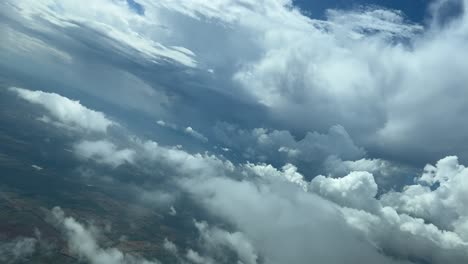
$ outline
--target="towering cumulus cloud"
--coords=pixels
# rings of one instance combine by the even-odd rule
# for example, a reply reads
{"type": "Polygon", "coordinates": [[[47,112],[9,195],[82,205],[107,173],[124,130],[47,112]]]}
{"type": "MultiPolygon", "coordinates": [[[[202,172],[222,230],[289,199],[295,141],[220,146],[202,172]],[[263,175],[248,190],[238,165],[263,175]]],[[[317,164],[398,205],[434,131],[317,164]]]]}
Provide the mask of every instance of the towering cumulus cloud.
{"type": "MultiPolygon", "coordinates": [[[[158,255],[140,255],[101,241],[97,226],[83,224],[83,217],[99,218],[99,214],[86,214],[92,207],[81,210],[63,203],[50,211],[52,221],[73,258],[93,263],[151,264],[168,259],[174,263],[301,264],[377,263],[460,264],[468,261],[468,170],[463,164],[468,164],[468,103],[468,0],[432,0],[422,7],[415,0],[411,8],[426,8],[426,19],[416,21],[402,10],[378,6],[379,1],[360,1],[351,8],[336,8],[339,1],[329,1],[330,7],[321,16],[300,7],[301,1],[283,0],[95,0],[86,2],[75,0],[3,0],[0,4],[0,87],[9,87],[0,93],[18,100],[20,107],[3,112],[26,112],[40,128],[47,127],[51,137],[63,134],[53,155],[47,152],[46,143],[37,146],[41,176],[53,171],[53,162],[43,161],[64,149],[73,179],[70,183],[83,181],[90,196],[113,194],[126,201],[136,199],[138,205],[127,206],[146,224],[157,226],[158,255]],[[151,211],[160,222],[152,223],[145,210],[151,211]],[[173,229],[160,227],[162,222],[179,225],[173,229]]],[[[0,259],[24,260],[38,253],[37,240],[20,238],[11,242],[0,242],[0,259]]],[[[99,213],[105,214],[118,207],[108,200],[99,213]]],[[[123,229],[136,236],[136,225],[131,223],[123,229]]]]}

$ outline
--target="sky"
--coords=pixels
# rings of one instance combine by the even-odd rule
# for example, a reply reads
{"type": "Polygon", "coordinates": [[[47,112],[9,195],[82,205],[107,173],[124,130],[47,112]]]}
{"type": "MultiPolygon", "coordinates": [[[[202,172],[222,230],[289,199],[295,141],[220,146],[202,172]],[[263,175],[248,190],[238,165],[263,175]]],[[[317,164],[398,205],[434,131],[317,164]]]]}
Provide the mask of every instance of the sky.
{"type": "Polygon", "coordinates": [[[334,0],[335,1],[297,0],[292,2],[299,7],[305,12],[314,17],[323,18],[327,9],[346,9],[355,8],[362,6],[376,5],[388,9],[400,10],[409,19],[415,22],[421,23],[424,22],[428,15],[428,8],[431,1],[425,0],[386,0],[368,1],[362,0],[346,1],[342,0],[338,1],[334,0]]]}
{"type": "MultiPolygon", "coordinates": [[[[75,135],[76,141],[71,143],[78,162],[98,164],[117,170],[128,163],[144,171],[156,168],[165,171],[171,186],[187,194],[209,213],[231,226],[231,232],[220,228],[218,223],[196,222],[206,248],[205,255],[189,251],[178,259],[183,263],[213,263],[219,244],[231,249],[243,263],[462,263],[468,260],[468,211],[465,205],[468,188],[468,150],[467,98],[468,66],[466,0],[352,1],[227,0],[211,1],[94,0],[85,5],[76,0],[8,0],[0,2],[0,83],[12,94],[43,108],[49,114],[38,118],[47,126],[75,135]]],[[[77,241],[81,239],[93,244],[92,250],[84,253],[92,263],[102,263],[99,249],[92,237],[72,218],[68,218],[57,208],[54,215],[70,230],[70,240],[76,251],[84,250],[77,241]]],[[[178,254],[175,246],[168,240],[167,249],[178,254]]],[[[135,263],[124,258],[107,263],[135,263]]]]}

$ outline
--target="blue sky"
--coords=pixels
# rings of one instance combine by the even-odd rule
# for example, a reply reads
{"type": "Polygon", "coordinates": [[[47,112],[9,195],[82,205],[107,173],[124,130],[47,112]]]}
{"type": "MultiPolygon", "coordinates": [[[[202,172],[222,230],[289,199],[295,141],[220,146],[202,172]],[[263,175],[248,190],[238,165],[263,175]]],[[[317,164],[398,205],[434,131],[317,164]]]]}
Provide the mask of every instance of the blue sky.
{"type": "Polygon", "coordinates": [[[141,15],[144,15],[144,7],[136,1],[134,0],[126,0],[128,4],[130,7],[131,8],[136,12],[141,15]]]}
{"type": "Polygon", "coordinates": [[[345,9],[368,5],[376,5],[381,6],[387,8],[399,10],[403,12],[409,19],[415,22],[423,22],[427,14],[427,9],[430,1],[426,0],[376,0],[372,1],[356,0],[351,1],[343,0],[322,1],[312,0],[295,0],[294,3],[303,9],[308,11],[314,16],[321,17],[326,9],[332,8],[336,8],[345,9]]]}
{"type": "Polygon", "coordinates": [[[373,1],[357,0],[348,1],[344,0],[323,1],[311,0],[295,0],[294,4],[309,12],[314,16],[322,17],[325,10],[331,8],[342,8],[344,9],[353,8],[365,5],[376,5],[388,8],[399,10],[403,12],[410,20],[417,22],[423,22],[427,14],[427,9],[430,1],[424,0],[375,0],[373,1]]]}

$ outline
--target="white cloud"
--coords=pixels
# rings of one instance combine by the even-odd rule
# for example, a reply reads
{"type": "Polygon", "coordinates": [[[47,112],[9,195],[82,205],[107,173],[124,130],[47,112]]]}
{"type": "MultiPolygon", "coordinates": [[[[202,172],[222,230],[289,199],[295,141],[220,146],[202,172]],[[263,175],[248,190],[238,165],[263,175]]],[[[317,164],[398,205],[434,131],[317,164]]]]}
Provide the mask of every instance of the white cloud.
{"type": "Polygon", "coordinates": [[[221,159],[213,155],[196,153],[197,154],[192,154],[180,149],[161,146],[156,142],[152,141],[146,141],[136,140],[135,142],[139,149],[141,149],[140,156],[141,159],[151,162],[156,162],[164,166],[168,166],[179,174],[186,175],[197,174],[202,176],[204,175],[223,174],[228,172],[232,172],[235,168],[233,164],[228,160],[221,159]]]}
{"type": "Polygon", "coordinates": [[[159,126],[164,127],[168,127],[174,130],[178,130],[178,126],[172,123],[164,121],[165,120],[159,120],[156,122],[159,126]]]}
{"type": "Polygon", "coordinates": [[[345,262],[366,263],[399,263],[384,256],[380,255],[372,245],[362,240],[343,220],[335,205],[324,200],[313,194],[305,192],[297,188],[289,188],[283,184],[261,184],[257,185],[249,181],[237,181],[222,177],[211,177],[201,181],[195,178],[184,182],[185,188],[193,194],[197,200],[213,214],[222,218],[249,238],[254,248],[261,254],[263,259],[269,263],[305,263],[311,260],[322,263],[341,263],[345,262]]]}
{"type": "Polygon", "coordinates": [[[466,170],[464,166],[459,165],[456,157],[446,157],[438,162],[436,166],[427,165],[424,172],[419,179],[420,184],[405,186],[402,192],[391,191],[383,194],[380,198],[376,198],[377,187],[371,174],[364,172],[352,172],[348,175],[339,179],[333,179],[320,176],[313,179],[311,183],[311,189],[322,196],[342,206],[342,211],[347,222],[362,232],[377,245],[385,248],[394,254],[404,257],[423,260],[432,263],[459,263],[468,260],[467,248],[468,244],[466,229],[467,210],[463,206],[465,198],[461,193],[465,192],[468,188],[464,181],[466,170]],[[439,183],[439,186],[433,186],[434,190],[425,185],[439,183]]]}
{"type": "Polygon", "coordinates": [[[286,147],[283,146],[278,149],[279,152],[283,152],[287,154],[288,156],[292,158],[296,157],[301,153],[300,151],[296,149],[293,149],[286,147]]]}
{"type": "Polygon", "coordinates": [[[468,200],[465,193],[468,188],[468,169],[464,166],[459,164],[457,157],[449,156],[437,162],[436,166],[431,165],[427,165],[424,172],[418,180],[419,184],[411,185],[404,188],[402,192],[390,192],[383,195],[382,201],[385,205],[393,207],[399,212],[422,218],[446,230],[454,231],[468,242],[468,233],[466,228],[468,221],[468,210],[465,205],[468,200]]]}
{"type": "MultiPolygon", "coordinates": [[[[464,121],[466,91],[463,84],[467,82],[465,74],[468,64],[463,58],[467,55],[465,34],[468,23],[465,13],[444,27],[431,22],[424,28],[407,20],[400,11],[374,7],[349,10],[329,10],[323,20],[312,19],[304,15],[288,0],[248,1],[221,0],[216,2],[194,1],[139,1],[145,10],[144,15],[137,14],[123,1],[100,0],[83,7],[79,1],[22,0],[8,1],[2,5],[5,18],[25,26],[24,31],[5,23],[4,30],[6,36],[4,61],[14,61],[15,71],[70,84],[79,83],[85,75],[87,92],[118,104],[128,105],[151,112],[168,111],[167,115],[186,120],[193,116],[203,117],[191,127],[198,127],[213,120],[237,120],[237,115],[241,115],[240,122],[252,124],[266,116],[265,124],[276,124],[276,128],[290,127],[292,131],[323,131],[337,124],[342,125],[358,144],[387,155],[405,160],[439,158],[453,149],[463,159],[468,153],[460,146],[466,141],[468,128],[464,121]],[[239,113],[247,103],[265,111],[264,116],[251,110],[248,115],[239,113]],[[29,50],[24,58],[19,51],[14,56],[6,51],[29,50]],[[90,49],[78,48],[76,43],[89,43],[90,49]],[[24,36],[18,48],[15,32],[24,36]],[[62,76],[55,74],[63,69],[73,69],[62,76]],[[238,111],[217,111],[234,108],[238,111]],[[205,74],[210,69],[214,70],[212,74],[205,74]],[[147,72],[158,73],[156,77],[147,72]]],[[[437,19],[437,8],[433,8],[433,16],[437,19]]]]}
{"type": "Polygon", "coordinates": [[[40,105],[46,109],[52,118],[61,124],[68,127],[81,129],[92,132],[104,132],[114,123],[107,118],[104,114],[87,108],[78,101],[71,100],[58,94],[39,91],[33,91],[15,87],[11,87],[10,91],[15,92],[19,96],[28,102],[40,105]]]}
{"type": "Polygon", "coordinates": [[[190,127],[186,127],[184,131],[188,134],[197,139],[204,142],[207,142],[208,140],[204,135],[199,132],[195,130],[192,127],[188,126],[190,127]]]}
{"type": "Polygon", "coordinates": [[[166,238],[165,237],[163,244],[164,249],[175,255],[179,254],[178,253],[178,249],[176,245],[172,242],[170,241],[166,238]]]}
{"type": "Polygon", "coordinates": [[[306,192],[308,188],[308,184],[304,181],[304,176],[297,171],[297,167],[291,164],[287,164],[282,167],[280,171],[275,168],[269,164],[256,164],[248,163],[244,165],[244,173],[248,175],[253,174],[259,177],[265,178],[274,177],[285,180],[298,185],[306,192]]]}
{"type": "Polygon", "coordinates": [[[72,253],[87,260],[92,264],[159,264],[160,262],[156,260],[148,260],[129,254],[124,253],[116,248],[103,248],[99,245],[97,235],[93,230],[93,228],[87,228],[75,220],[74,218],[65,216],[64,212],[58,207],[52,209],[52,214],[59,227],[64,230],[66,239],[68,246],[72,253]]]}
{"type": "Polygon", "coordinates": [[[43,170],[43,168],[37,165],[34,164],[30,166],[37,171],[39,171],[43,170]]]}
{"type": "MultiPolygon", "coordinates": [[[[285,183],[283,174],[271,166],[246,164],[244,168],[252,171],[251,176],[267,177],[268,181],[257,181],[251,177],[236,180],[223,176],[223,173],[207,170],[197,175],[186,172],[188,176],[181,181],[182,187],[194,195],[196,199],[213,214],[222,218],[248,237],[252,242],[252,247],[262,253],[265,260],[274,263],[304,263],[308,258],[328,263],[341,263],[347,261],[390,263],[399,263],[391,257],[401,259],[400,263],[406,263],[406,259],[436,263],[459,263],[467,260],[468,241],[464,240],[466,235],[466,213],[463,206],[465,185],[457,179],[463,179],[465,168],[449,157],[440,161],[437,167],[443,173],[448,173],[450,181],[442,180],[441,186],[429,195],[440,194],[449,195],[446,201],[439,201],[434,197],[428,199],[427,194],[432,192],[425,186],[415,187],[409,186],[401,193],[390,192],[377,197],[377,185],[369,172],[353,172],[342,178],[328,178],[321,176],[314,178],[310,184],[309,191],[288,187],[285,183]],[[453,226],[442,225],[433,220],[438,218],[452,220],[453,226]],[[412,188],[422,188],[423,192],[411,193],[407,191],[412,188]],[[381,256],[378,249],[381,249],[392,257],[381,256]],[[276,240],[288,241],[288,245],[280,244],[276,240]],[[328,248],[333,248],[334,253],[326,254],[328,248]],[[458,184],[449,187],[446,181],[458,184]],[[319,199],[318,194],[331,202],[319,199]],[[358,237],[365,237],[364,242],[358,237]]],[[[423,174],[422,181],[429,182],[427,174],[423,174]]],[[[434,172],[432,178],[442,179],[440,175],[434,172]]],[[[306,184],[302,179],[300,184],[306,184]]]]}
{"type": "Polygon", "coordinates": [[[389,37],[404,37],[409,38],[413,37],[417,34],[423,32],[423,28],[421,25],[413,24],[406,22],[404,18],[404,14],[400,11],[396,10],[391,10],[367,8],[362,8],[359,10],[351,11],[333,10],[328,10],[327,13],[329,21],[333,23],[337,27],[345,27],[347,32],[351,32],[356,33],[351,37],[366,37],[370,31],[375,34],[382,34],[389,37]]]}
{"type": "Polygon", "coordinates": [[[96,162],[109,165],[113,167],[117,167],[125,163],[133,163],[136,155],[135,151],[131,149],[118,149],[117,146],[109,141],[105,140],[92,141],[84,140],[75,144],[73,148],[74,153],[80,158],[89,159],[95,160],[96,162]]]}
{"type": "Polygon", "coordinates": [[[239,259],[240,263],[249,264],[256,264],[258,257],[256,252],[250,241],[245,236],[245,235],[239,232],[232,232],[232,233],[222,229],[214,227],[209,227],[206,222],[195,222],[195,225],[199,232],[204,243],[208,250],[215,251],[219,250],[219,244],[227,247],[236,253],[239,259]]]}
{"type": "MultiPolygon", "coordinates": [[[[150,191],[142,189],[138,189],[138,195],[141,200],[146,203],[160,207],[165,208],[166,208],[172,203],[176,200],[176,194],[163,190],[154,190],[150,191]]],[[[169,209],[169,214],[171,214],[176,211],[175,210],[171,205],[169,209]]]]}
{"type": "Polygon", "coordinates": [[[35,238],[31,238],[19,237],[7,242],[3,241],[0,241],[0,260],[3,263],[17,263],[27,261],[29,257],[31,257],[36,250],[38,240],[35,238]]]}
{"type": "Polygon", "coordinates": [[[197,252],[192,249],[189,249],[186,254],[186,258],[193,263],[198,264],[211,264],[215,262],[211,259],[212,258],[202,256],[197,252]]]}
{"type": "MultiPolygon", "coordinates": [[[[161,26],[154,15],[151,20],[143,16],[136,14],[130,10],[125,2],[114,2],[103,0],[96,1],[89,5],[84,6],[75,1],[68,1],[44,0],[39,1],[23,0],[8,3],[12,6],[18,8],[20,14],[29,20],[34,20],[36,15],[42,15],[44,20],[56,26],[68,29],[72,29],[79,26],[88,27],[111,39],[114,43],[110,42],[110,44],[126,53],[135,53],[143,55],[148,60],[159,64],[165,60],[171,60],[189,67],[196,67],[195,54],[186,48],[165,46],[151,37],[151,31],[143,30],[144,27],[153,27],[157,28],[161,26]]],[[[45,23],[39,23],[35,25],[35,29],[47,32],[50,30],[45,23]]]]}
{"type": "Polygon", "coordinates": [[[273,163],[301,162],[306,165],[308,170],[317,169],[329,156],[337,156],[346,159],[352,160],[363,157],[366,153],[363,149],[357,146],[346,131],[342,126],[332,126],[327,133],[309,132],[300,140],[296,139],[288,130],[271,130],[262,128],[258,128],[251,130],[240,129],[234,126],[227,124],[218,124],[215,130],[216,137],[231,148],[242,155],[246,160],[273,163]]]}
{"type": "Polygon", "coordinates": [[[170,206],[169,215],[174,216],[178,215],[177,214],[177,212],[175,208],[173,207],[175,206],[170,206]]]}
{"type": "Polygon", "coordinates": [[[357,160],[342,160],[334,156],[330,156],[325,160],[324,165],[326,173],[333,177],[342,177],[353,171],[367,171],[373,175],[381,191],[387,191],[391,189],[398,189],[412,181],[412,180],[417,174],[415,169],[405,165],[396,163],[381,159],[367,159],[365,158],[357,160]]]}
{"type": "MultiPolygon", "coordinates": [[[[456,157],[448,157],[439,161],[436,166],[427,165],[424,172],[415,185],[407,186],[400,192],[390,191],[377,197],[378,187],[371,172],[353,170],[384,171],[390,165],[380,160],[337,161],[344,164],[345,170],[352,170],[349,174],[340,178],[315,177],[309,184],[294,164],[286,164],[280,170],[271,165],[262,163],[257,164],[249,163],[237,165],[223,158],[207,154],[192,154],[175,147],[164,147],[153,141],[144,141],[133,135],[126,140],[128,146],[120,149],[109,140],[79,141],[73,149],[77,155],[114,167],[127,163],[138,163],[144,166],[156,166],[174,176],[174,183],[208,211],[239,231],[231,232],[218,228],[209,228],[204,224],[198,224],[206,251],[201,255],[190,248],[184,258],[194,263],[214,263],[217,256],[215,244],[230,248],[243,263],[255,263],[259,257],[270,263],[302,263],[311,259],[328,263],[356,262],[407,263],[406,259],[430,260],[436,263],[459,263],[468,259],[467,225],[468,211],[464,208],[467,185],[464,181],[467,168],[459,164],[456,157]],[[287,245],[282,244],[283,240],[289,241],[287,245]]],[[[54,211],[56,216],[68,231],[70,247],[93,263],[131,263],[135,257],[126,255],[116,249],[101,249],[92,232],[88,230],[71,218],[65,218],[59,209],[54,211]]],[[[270,135],[263,130],[256,130],[257,139],[261,145],[270,140],[270,135]]],[[[148,191],[148,196],[158,203],[167,200],[165,208],[174,201],[148,191]]],[[[331,140],[328,136],[314,135],[329,145],[331,140]]],[[[184,259],[180,256],[176,256],[180,260],[184,259]]]]}
{"type": "Polygon", "coordinates": [[[313,179],[310,184],[311,190],[312,191],[328,199],[341,205],[348,206],[353,208],[364,209],[368,211],[373,211],[376,205],[373,203],[374,199],[377,194],[377,184],[375,183],[373,175],[368,172],[363,172],[355,171],[342,178],[329,178],[322,176],[318,176],[313,179]],[[371,206],[373,208],[365,208],[371,206]]]}
{"type": "Polygon", "coordinates": [[[169,128],[175,131],[180,131],[196,139],[206,143],[207,141],[208,143],[208,138],[206,137],[201,133],[197,131],[190,126],[189,126],[185,128],[180,128],[175,124],[161,120],[159,120],[156,122],[159,126],[169,128]]]}
{"type": "MultiPolygon", "coordinates": [[[[257,254],[268,263],[408,263],[411,260],[426,263],[465,263],[468,259],[467,169],[454,156],[442,159],[434,166],[426,166],[424,174],[402,190],[379,193],[380,177],[388,178],[407,172],[395,163],[377,158],[366,158],[362,145],[381,157],[396,157],[414,164],[454,152],[465,160],[468,155],[464,145],[467,139],[467,11],[447,26],[429,24],[426,29],[405,20],[401,12],[374,8],[348,11],[331,10],[325,20],[315,20],[301,14],[288,0],[242,1],[141,1],[146,15],[139,16],[126,7],[125,1],[99,0],[83,7],[78,1],[7,1],[1,15],[19,23],[27,30],[1,25],[0,32],[6,32],[0,61],[13,61],[11,58],[38,63],[36,68],[19,60],[11,65],[19,73],[71,84],[88,78],[92,88],[82,88],[91,94],[119,103],[138,95],[140,99],[130,105],[144,106],[156,112],[164,109],[171,113],[157,116],[179,117],[181,125],[193,116],[199,116],[196,124],[190,124],[205,131],[214,120],[239,120],[239,127],[223,135],[232,155],[238,154],[253,163],[235,165],[228,160],[208,153],[192,153],[136,138],[121,149],[109,140],[82,141],[75,145],[76,154],[113,167],[138,161],[146,166],[158,166],[174,178],[175,183],[217,218],[225,221],[235,232],[207,229],[211,241],[232,247],[245,262],[254,263],[257,254]],[[326,173],[333,177],[318,176],[308,184],[301,163],[321,164],[325,160],[326,173]],[[253,105],[264,112],[243,112],[244,106],[253,105]],[[80,43],[89,43],[90,48],[73,50],[80,43]],[[269,163],[287,164],[279,169],[269,163]],[[62,76],[59,70],[73,69],[62,76]],[[17,36],[22,42],[15,49],[17,36]],[[21,7],[15,11],[8,4],[21,7]]],[[[102,114],[56,94],[11,88],[24,99],[43,106],[57,123],[88,131],[105,132],[113,123],[102,114]]],[[[69,232],[72,248],[92,262],[126,261],[126,256],[116,249],[102,249],[88,230],[72,219],[62,221],[69,232]]],[[[191,249],[185,255],[193,263],[209,263],[215,260],[191,249]]],[[[203,140],[207,138],[189,126],[178,130],[203,140]]],[[[158,125],[172,127],[162,120],[158,125]]]]}

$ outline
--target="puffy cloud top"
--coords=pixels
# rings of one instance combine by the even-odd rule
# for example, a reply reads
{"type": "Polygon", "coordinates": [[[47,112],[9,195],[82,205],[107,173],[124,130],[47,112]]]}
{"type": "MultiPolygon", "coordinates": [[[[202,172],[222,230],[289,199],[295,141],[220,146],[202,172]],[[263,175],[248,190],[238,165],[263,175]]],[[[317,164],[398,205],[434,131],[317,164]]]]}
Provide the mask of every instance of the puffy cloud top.
{"type": "Polygon", "coordinates": [[[111,121],[102,113],[89,109],[82,105],[81,105],[79,101],[75,101],[59,95],[55,93],[49,93],[41,91],[33,91],[21,88],[13,87],[9,89],[17,94],[22,98],[32,103],[40,105],[47,110],[50,116],[62,124],[68,127],[81,129],[92,132],[100,132],[105,133],[108,127],[115,123],[111,121]]]}

